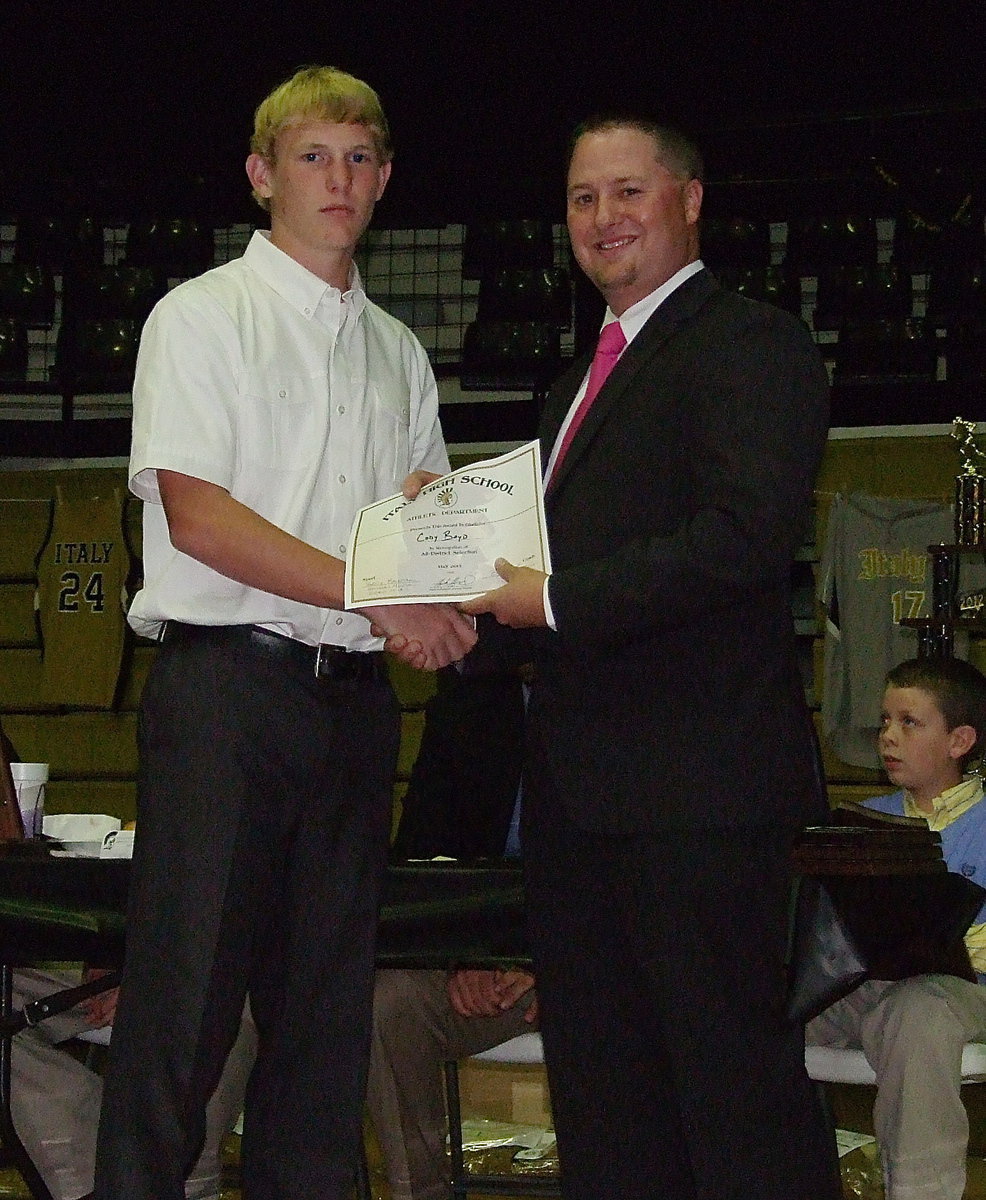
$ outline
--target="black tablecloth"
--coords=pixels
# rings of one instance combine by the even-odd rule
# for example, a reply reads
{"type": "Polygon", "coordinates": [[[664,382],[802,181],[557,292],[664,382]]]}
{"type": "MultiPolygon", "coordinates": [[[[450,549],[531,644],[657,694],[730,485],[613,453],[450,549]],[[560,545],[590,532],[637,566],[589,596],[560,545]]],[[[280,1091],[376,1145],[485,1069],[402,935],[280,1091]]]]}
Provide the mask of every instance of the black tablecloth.
{"type": "MultiPolygon", "coordinates": [[[[450,862],[397,863],[388,867],[384,885],[376,962],[381,966],[444,966],[461,961],[480,965],[509,960],[526,960],[522,880],[519,863],[495,861],[469,864],[450,862]]],[[[118,917],[125,914],[131,867],[130,860],[59,857],[44,853],[37,847],[26,844],[0,852],[0,950],[8,959],[19,950],[25,951],[23,917],[4,916],[2,900],[24,909],[33,903],[50,909],[53,922],[56,908],[81,909],[118,917]]],[[[37,954],[37,944],[31,944],[31,955],[37,954]]],[[[59,954],[65,941],[58,941],[59,954]]]]}

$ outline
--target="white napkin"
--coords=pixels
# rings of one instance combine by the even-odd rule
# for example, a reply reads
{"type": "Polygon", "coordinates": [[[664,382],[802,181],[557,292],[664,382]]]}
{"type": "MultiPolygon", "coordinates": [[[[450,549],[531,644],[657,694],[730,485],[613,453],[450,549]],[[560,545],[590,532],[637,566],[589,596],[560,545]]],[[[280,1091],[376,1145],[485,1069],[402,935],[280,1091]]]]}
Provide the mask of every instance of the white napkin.
{"type": "Polygon", "coordinates": [[[44,816],[42,830],[44,834],[62,842],[65,852],[76,855],[99,858],[104,839],[108,833],[120,830],[122,823],[120,818],[102,814],[53,814],[44,816]]]}

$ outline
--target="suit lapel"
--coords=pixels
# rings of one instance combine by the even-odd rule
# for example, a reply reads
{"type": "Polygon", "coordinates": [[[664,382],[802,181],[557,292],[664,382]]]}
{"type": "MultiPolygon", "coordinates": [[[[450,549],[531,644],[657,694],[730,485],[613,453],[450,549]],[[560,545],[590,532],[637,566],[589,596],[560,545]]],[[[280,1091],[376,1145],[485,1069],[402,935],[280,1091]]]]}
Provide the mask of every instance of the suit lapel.
{"type": "MultiPolygon", "coordinates": [[[[685,281],[657,308],[620,358],[586,414],[551,484],[549,496],[560,489],[599,429],[615,411],[618,420],[619,400],[651,360],[686,321],[693,317],[720,288],[707,270],[702,270],[685,281]]],[[[592,355],[586,355],[561,379],[545,410],[541,438],[546,463],[561,426],[588,368],[592,355]]]]}

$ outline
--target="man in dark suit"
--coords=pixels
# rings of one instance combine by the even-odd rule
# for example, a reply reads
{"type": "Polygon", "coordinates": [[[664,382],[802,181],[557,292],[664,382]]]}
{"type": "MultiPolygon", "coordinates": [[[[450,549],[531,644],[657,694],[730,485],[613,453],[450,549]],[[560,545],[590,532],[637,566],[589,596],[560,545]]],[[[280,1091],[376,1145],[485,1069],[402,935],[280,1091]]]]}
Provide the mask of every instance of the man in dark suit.
{"type": "Polygon", "coordinates": [[[534,657],[522,828],[529,914],[548,1068],[566,1196],[580,1200],[731,1197],[823,1200],[840,1194],[835,1155],[803,1066],[803,1031],[781,1017],[790,846],[797,829],[826,811],[813,769],[811,730],[795,659],[789,592],[790,563],[804,534],[827,425],[827,380],[807,330],[793,317],[720,288],[698,258],[702,167],[698,151],[677,132],[636,119],[598,118],[579,128],[573,141],[568,178],[568,223],[574,254],[608,304],[600,347],[618,360],[587,412],[576,414],[587,387],[587,360],[578,361],[547,400],[541,428],[553,575],[500,563],[506,584],[462,608],[525,631],[520,658],[534,657]]]}

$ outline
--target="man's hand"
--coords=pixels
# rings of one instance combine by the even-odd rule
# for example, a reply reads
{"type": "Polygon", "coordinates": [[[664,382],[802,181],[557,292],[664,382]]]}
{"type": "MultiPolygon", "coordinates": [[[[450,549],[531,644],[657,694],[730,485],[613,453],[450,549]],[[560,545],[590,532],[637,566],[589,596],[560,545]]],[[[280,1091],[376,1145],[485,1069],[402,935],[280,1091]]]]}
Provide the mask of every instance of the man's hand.
{"type": "Polygon", "coordinates": [[[501,1011],[500,1004],[500,995],[495,982],[496,973],[491,970],[467,969],[463,968],[450,973],[447,984],[448,997],[455,1012],[464,1017],[489,1017],[498,1015],[501,1011]]]}
{"type": "Polygon", "coordinates": [[[371,621],[371,633],[385,637],[385,648],[408,665],[418,669],[435,670],[461,660],[475,645],[477,638],[474,622],[449,604],[414,604],[378,606],[360,611],[371,621]]]}
{"type": "Polygon", "coordinates": [[[504,559],[497,559],[494,565],[500,577],[506,581],[504,586],[486,593],[470,601],[461,602],[458,606],[460,611],[474,616],[484,613],[491,613],[500,624],[516,628],[543,627],[547,624],[544,610],[543,595],[546,573],[527,567],[516,567],[504,559]]]}
{"type": "Polygon", "coordinates": [[[402,485],[402,493],[407,500],[415,499],[423,487],[442,477],[438,474],[425,470],[416,470],[406,477],[402,485]]]}
{"type": "Polygon", "coordinates": [[[510,984],[500,983],[501,978],[524,973],[509,971],[479,971],[472,967],[459,967],[457,971],[451,971],[447,985],[449,1000],[459,1016],[497,1016],[515,1003],[535,982],[529,975],[530,984],[509,1001],[505,998],[513,994],[510,984]]]}

